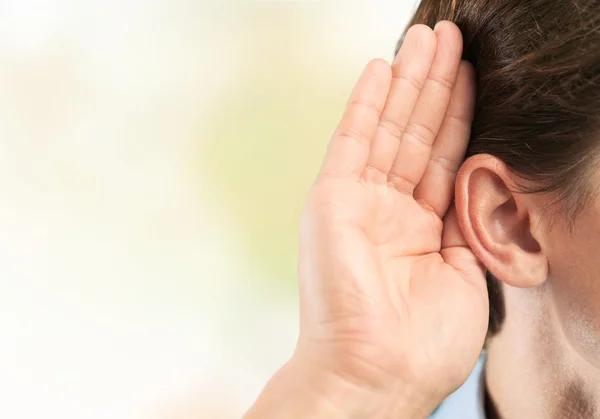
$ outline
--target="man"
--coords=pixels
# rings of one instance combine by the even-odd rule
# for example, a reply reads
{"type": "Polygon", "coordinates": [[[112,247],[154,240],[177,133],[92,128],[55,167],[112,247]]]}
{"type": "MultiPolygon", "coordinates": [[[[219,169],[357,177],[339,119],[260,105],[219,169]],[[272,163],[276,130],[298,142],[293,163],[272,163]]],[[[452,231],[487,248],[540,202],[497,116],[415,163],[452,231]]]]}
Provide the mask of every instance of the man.
{"type": "Polygon", "coordinates": [[[600,175],[598,171],[598,133],[600,129],[600,7],[598,0],[549,1],[543,0],[423,0],[392,66],[378,59],[369,64],[357,84],[344,115],[332,139],[320,173],[311,192],[302,221],[300,255],[301,328],[295,354],[266,387],[246,418],[425,418],[435,410],[434,418],[600,418],[600,316],[597,245],[600,241],[600,175]]]}
{"type": "Polygon", "coordinates": [[[454,179],[468,143],[475,96],[473,68],[461,60],[462,36],[456,25],[443,21],[433,30],[421,25],[410,28],[393,67],[381,60],[373,60],[365,69],[352,94],[343,117],[331,141],[321,172],[311,191],[301,224],[300,269],[301,326],[297,349],[291,360],[274,376],[245,418],[395,418],[425,417],[470,375],[480,354],[488,326],[488,301],[483,267],[470,250],[459,227],[455,211],[451,207],[454,191],[454,179]],[[438,162],[446,162],[454,166],[440,167],[438,162]]]}

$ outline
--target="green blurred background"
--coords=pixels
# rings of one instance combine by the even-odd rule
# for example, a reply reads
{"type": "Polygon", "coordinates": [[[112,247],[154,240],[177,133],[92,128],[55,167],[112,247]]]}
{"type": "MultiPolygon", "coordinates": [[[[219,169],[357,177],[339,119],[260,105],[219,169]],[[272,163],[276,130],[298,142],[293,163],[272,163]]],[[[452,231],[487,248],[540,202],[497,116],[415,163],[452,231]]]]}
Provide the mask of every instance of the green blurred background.
{"type": "Polygon", "coordinates": [[[412,0],[376,1],[272,1],[108,0],[100,2],[7,0],[0,3],[0,308],[0,418],[236,418],[250,405],[267,379],[292,352],[297,331],[296,261],[298,220],[305,197],[354,82],[370,58],[392,59],[394,47],[415,4],[412,0]]]}

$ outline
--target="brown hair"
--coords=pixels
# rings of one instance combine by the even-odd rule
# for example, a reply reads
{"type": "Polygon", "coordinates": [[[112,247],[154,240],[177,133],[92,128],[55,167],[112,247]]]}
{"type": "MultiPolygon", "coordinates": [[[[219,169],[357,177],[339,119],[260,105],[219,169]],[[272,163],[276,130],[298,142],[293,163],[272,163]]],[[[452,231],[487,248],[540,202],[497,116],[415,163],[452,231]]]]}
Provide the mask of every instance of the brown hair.
{"type": "MultiPolygon", "coordinates": [[[[477,74],[477,101],[472,133],[466,157],[482,153],[499,157],[520,180],[520,193],[553,193],[555,198],[551,207],[571,221],[596,192],[590,179],[591,167],[598,162],[597,148],[600,125],[600,0],[422,0],[409,26],[422,23],[433,28],[440,20],[451,20],[461,29],[464,41],[463,59],[473,63],[477,74]]],[[[500,329],[504,316],[504,305],[499,282],[488,274],[487,282],[490,299],[490,320],[488,334],[492,335],[500,329]]]]}

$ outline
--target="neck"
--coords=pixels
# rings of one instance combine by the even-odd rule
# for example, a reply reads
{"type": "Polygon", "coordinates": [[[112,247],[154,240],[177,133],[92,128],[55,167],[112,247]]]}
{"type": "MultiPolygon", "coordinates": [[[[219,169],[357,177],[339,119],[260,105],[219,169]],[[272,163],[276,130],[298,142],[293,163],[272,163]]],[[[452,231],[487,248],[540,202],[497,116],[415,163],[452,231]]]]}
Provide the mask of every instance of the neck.
{"type": "Polygon", "coordinates": [[[544,305],[540,294],[545,290],[527,291],[504,286],[507,317],[500,333],[489,341],[487,346],[486,383],[490,398],[495,406],[501,419],[527,418],[586,419],[600,418],[600,370],[592,366],[573,350],[566,340],[560,328],[555,311],[550,305],[544,305]]]}

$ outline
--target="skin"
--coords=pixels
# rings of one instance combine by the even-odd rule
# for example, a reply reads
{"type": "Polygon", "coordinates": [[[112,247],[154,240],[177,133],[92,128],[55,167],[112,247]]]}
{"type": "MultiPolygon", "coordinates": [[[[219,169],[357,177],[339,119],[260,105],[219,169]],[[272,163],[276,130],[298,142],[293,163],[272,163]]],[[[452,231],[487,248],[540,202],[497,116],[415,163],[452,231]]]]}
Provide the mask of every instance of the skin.
{"type": "MultiPolygon", "coordinates": [[[[503,283],[507,317],[500,333],[487,343],[486,384],[501,418],[600,418],[600,306],[598,302],[599,286],[597,281],[598,259],[595,245],[600,239],[600,199],[593,195],[584,209],[574,220],[567,220],[561,213],[544,211],[543,207],[554,198],[550,195],[525,195],[511,192],[515,186],[507,169],[492,156],[476,156],[461,167],[456,186],[456,200],[466,240],[477,255],[503,283]]],[[[592,173],[590,183],[600,184],[599,175],[592,173]]]]}
{"type": "MultiPolygon", "coordinates": [[[[596,278],[600,268],[596,245],[600,240],[600,197],[594,195],[575,220],[567,220],[563,212],[544,209],[556,196],[521,194],[516,186],[523,183],[500,160],[488,155],[476,155],[462,163],[473,115],[475,82],[473,69],[461,59],[462,38],[457,26],[441,21],[434,30],[418,25],[409,30],[400,51],[391,66],[380,60],[371,61],[356,85],[306,205],[301,225],[300,268],[301,329],[295,355],[272,379],[245,418],[424,418],[468,377],[481,351],[486,333],[489,308],[483,265],[502,282],[507,317],[500,332],[487,342],[486,388],[500,418],[600,418],[600,286],[596,278]]],[[[600,185],[600,173],[591,173],[591,185],[600,185]]]]}
{"type": "Polygon", "coordinates": [[[399,53],[391,66],[380,59],[369,63],[355,87],[341,121],[332,138],[319,175],[309,195],[301,225],[299,280],[301,305],[300,335],[294,356],[270,381],[246,418],[424,418],[468,377],[481,351],[487,328],[488,302],[483,268],[468,246],[451,203],[454,193],[454,181],[468,142],[474,107],[474,73],[470,64],[460,61],[463,40],[456,25],[443,21],[433,30],[420,24],[410,29],[399,53]]]}

